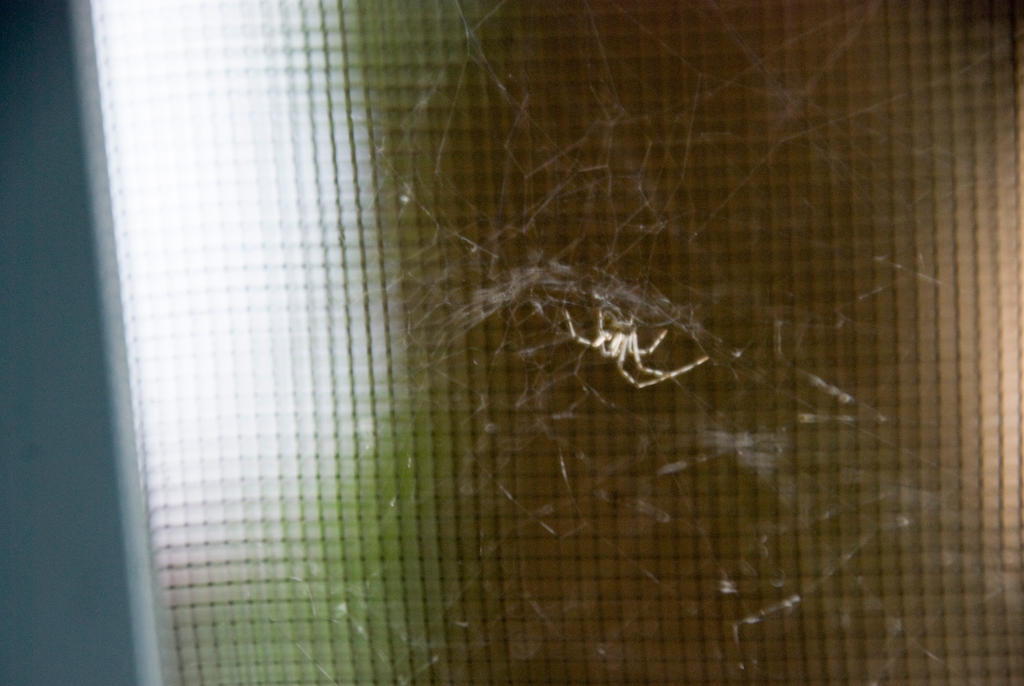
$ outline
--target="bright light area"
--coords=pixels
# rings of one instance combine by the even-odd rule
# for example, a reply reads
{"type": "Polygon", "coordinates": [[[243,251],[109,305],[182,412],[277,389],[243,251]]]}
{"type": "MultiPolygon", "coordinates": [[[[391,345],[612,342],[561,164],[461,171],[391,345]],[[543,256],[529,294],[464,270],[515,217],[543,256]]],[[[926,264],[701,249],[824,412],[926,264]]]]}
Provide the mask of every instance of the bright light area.
{"type": "MultiPolygon", "coordinates": [[[[363,150],[352,153],[346,118],[332,119],[324,94],[340,92],[341,53],[317,30],[319,9],[288,3],[102,1],[94,3],[102,105],[136,425],[156,554],[173,568],[185,545],[187,560],[223,561],[243,553],[235,543],[283,536],[245,530],[255,521],[274,528],[302,518],[299,492],[312,479],[328,501],[334,484],[345,490],[347,473],[354,470],[351,444],[368,440],[371,416],[357,408],[372,379],[366,332],[383,324],[366,315],[366,263],[359,260],[353,164],[367,160],[363,150]]],[[[335,118],[346,103],[334,102],[335,118]]]]}

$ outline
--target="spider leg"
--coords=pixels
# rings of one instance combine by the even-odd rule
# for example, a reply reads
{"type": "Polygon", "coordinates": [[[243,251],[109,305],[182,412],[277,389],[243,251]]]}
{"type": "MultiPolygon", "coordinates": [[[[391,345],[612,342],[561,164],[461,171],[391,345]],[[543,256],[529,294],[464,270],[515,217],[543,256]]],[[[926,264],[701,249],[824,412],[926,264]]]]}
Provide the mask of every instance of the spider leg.
{"type": "Polygon", "coordinates": [[[644,388],[645,386],[652,385],[648,382],[642,382],[633,377],[625,368],[623,363],[620,359],[616,365],[620,375],[632,385],[637,388],[644,388]]]}
{"type": "Polygon", "coordinates": [[[563,312],[568,326],[570,336],[577,342],[589,347],[598,347],[603,342],[600,337],[595,340],[589,340],[577,334],[573,325],[571,317],[568,312],[568,310],[563,308],[563,312]]]}
{"type": "Polygon", "coordinates": [[[637,356],[650,354],[659,346],[667,334],[667,330],[663,329],[659,333],[648,347],[640,349],[638,341],[636,345],[634,355],[637,356]]]}
{"type": "Polygon", "coordinates": [[[599,349],[603,356],[614,359],[621,365],[624,361],[629,348],[629,339],[624,334],[620,333],[611,334],[603,333],[603,341],[597,341],[601,344],[599,349]]]}
{"type": "Polygon", "coordinates": [[[671,371],[665,371],[651,368],[644,365],[638,361],[638,368],[648,374],[652,375],[654,378],[639,382],[634,382],[638,388],[645,388],[661,382],[666,381],[686,373],[705,363],[710,359],[706,354],[696,360],[684,366],[671,371]]]}

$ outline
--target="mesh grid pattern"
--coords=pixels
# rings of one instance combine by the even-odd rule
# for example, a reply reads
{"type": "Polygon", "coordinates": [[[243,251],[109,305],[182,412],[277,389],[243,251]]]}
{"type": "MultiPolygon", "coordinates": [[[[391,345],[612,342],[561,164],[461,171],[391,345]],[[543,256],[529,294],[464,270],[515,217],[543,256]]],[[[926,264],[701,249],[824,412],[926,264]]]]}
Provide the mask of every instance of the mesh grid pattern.
{"type": "Polygon", "coordinates": [[[1011,3],[846,2],[568,3],[471,2],[92,2],[137,442],[162,613],[167,674],[182,684],[1009,683],[1024,677],[1024,598],[1022,594],[1020,120],[1016,15],[1011,3]]]}

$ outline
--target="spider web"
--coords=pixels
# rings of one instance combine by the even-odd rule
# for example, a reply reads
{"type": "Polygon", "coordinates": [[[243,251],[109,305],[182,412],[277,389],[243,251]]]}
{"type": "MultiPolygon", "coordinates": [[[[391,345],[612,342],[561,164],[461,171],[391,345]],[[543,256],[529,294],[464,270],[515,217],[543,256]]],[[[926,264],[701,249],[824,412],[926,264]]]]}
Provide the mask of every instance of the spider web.
{"type": "MultiPolygon", "coordinates": [[[[514,3],[440,3],[387,27],[404,38],[429,25],[441,48],[408,71],[413,99],[385,100],[396,115],[377,129],[377,161],[398,197],[387,223],[397,226],[409,305],[407,340],[422,404],[432,407],[423,422],[450,424],[451,460],[433,466],[459,483],[447,516],[472,532],[457,574],[439,570],[446,614],[476,640],[447,645],[441,659],[458,682],[486,663],[496,680],[655,683],[839,679],[866,683],[975,679],[1021,647],[1019,630],[1002,638],[1008,650],[982,667],[946,613],[998,623],[1012,615],[1020,595],[995,556],[949,532],[990,528],[1000,519],[967,480],[986,481],[970,421],[944,431],[942,418],[968,409],[943,366],[960,343],[944,340],[947,317],[964,301],[955,198],[980,192],[977,165],[987,154],[952,136],[965,112],[946,119],[940,109],[978,78],[996,88],[1011,47],[1002,20],[912,5],[905,13],[878,2],[766,8],[741,2],[639,7],[617,2],[566,3],[555,10],[514,3]],[[667,371],[707,354],[708,364],[643,390],[628,385],[607,355],[572,338],[565,319],[593,341],[603,316],[634,327],[641,345],[668,331],[644,364],[667,371]],[[922,21],[937,45],[904,45],[903,30],[922,21]],[[917,396],[938,391],[938,403],[917,396]]],[[[982,382],[971,362],[957,372],[982,382]]]]}
{"type": "Polygon", "coordinates": [[[1021,577],[1020,303],[1018,29],[1013,3],[857,2],[394,1],[309,2],[289,3],[92,3],[110,186],[139,454],[169,662],[187,683],[993,683],[1024,673],[1021,577]],[[622,376],[618,356],[634,336],[647,368],[671,372],[706,356],[693,370],[640,389],[622,376]],[[605,330],[623,335],[603,349],[589,344],[605,330]]]}

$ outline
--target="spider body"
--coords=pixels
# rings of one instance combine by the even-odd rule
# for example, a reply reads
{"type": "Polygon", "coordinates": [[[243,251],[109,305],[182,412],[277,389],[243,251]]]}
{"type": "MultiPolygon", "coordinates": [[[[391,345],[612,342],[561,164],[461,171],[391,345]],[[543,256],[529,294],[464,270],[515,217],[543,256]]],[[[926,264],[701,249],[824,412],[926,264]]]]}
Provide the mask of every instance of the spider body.
{"type": "Polygon", "coordinates": [[[645,388],[679,376],[688,372],[709,360],[709,356],[705,355],[686,365],[673,370],[663,370],[646,365],[642,359],[655,351],[667,335],[667,330],[663,329],[655,337],[652,343],[645,347],[640,346],[636,325],[632,317],[626,321],[619,320],[603,309],[599,310],[597,332],[593,339],[586,338],[576,332],[572,319],[567,310],[563,310],[570,336],[577,343],[596,350],[604,357],[614,361],[620,374],[631,384],[638,388],[645,388]],[[626,368],[631,362],[636,371],[632,375],[626,368]]]}

